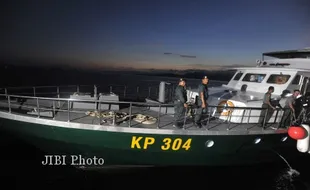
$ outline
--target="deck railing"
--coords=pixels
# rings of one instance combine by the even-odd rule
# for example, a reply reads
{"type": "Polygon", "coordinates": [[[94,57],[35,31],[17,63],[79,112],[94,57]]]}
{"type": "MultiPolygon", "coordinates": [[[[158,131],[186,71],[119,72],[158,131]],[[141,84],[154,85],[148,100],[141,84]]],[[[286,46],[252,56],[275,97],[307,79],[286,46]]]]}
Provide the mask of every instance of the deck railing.
{"type": "MultiPolygon", "coordinates": [[[[85,113],[85,111],[98,111],[99,113],[109,111],[112,105],[118,105],[122,108],[128,109],[129,118],[134,114],[132,109],[139,107],[145,108],[145,110],[152,110],[157,115],[151,115],[157,119],[157,128],[165,128],[166,125],[171,125],[174,117],[171,117],[171,123],[163,122],[161,121],[163,117],[172,116],[171,110],[174,106],[173,104],[153,103],[122,101],[87,100],[64,98],[56,98],[32,96],[27,96],[4,94],[0,94],[0,97],[3,97],[0,106],[1,111],[6,111],[10,113],[23,114],[23,115],[32,116],[22,111],[25,110],[36,110],[37,114],[37,117],[48,118],[42,113],[47,111],[52,112],[51,118],[55,120],[58,112],[67,112],[67,122],[75,122],[71,115],[77,113],[85,113]],[[93,109],[88,110],[72,109],[72,103],[79,103],[89,103],[94,105],[93,109]],[[102,105],[108,105],[109,109],[102,109],[102,105]],[[29,100],[33,103],[24,104],[25,100],[29,100]],[[45,104],[52,104],[50,106],[45,104]],[[164,126],[160,124],[165,123],[164,126]]],[[[207,112],[203,114],[205,119],[204,122],[207,130],[218,126],[224,123],[228,131],[238,126],[245,124],[254,124],[253,126],[260,124],[258,121],[261,116],[261,112],[264,108],[254,107],[229,107],[208,105],[207,112]],[[228,114],[223,114],[223,109],[228,110],[228,114]]],[[[268,123],[276,127],[279,127],[285,118],[282,117],[284,110],[277,108],[268,122],[266,121],[267,111],[263,118],[262,130],[264,130],[268,123]]],[[[185,124],[196,116],[192,112],[196,107],[190,106],[187,110],[183,118],[184,119],[183,124],[185,124]]],[[[134,127],[130,118],[128,122],[128,127],[134,127]]],[[[101,125],[101,117],[99,114],[99,125],[101,125]]],[[[247,127],[244,129],[248,130],[252,127],[247,127]]],[[[115,124],[115,117],[113,120],[113,124],[115,124]]]]}
{"type": "MultiPolygon", "coordinates": [[[[130,86],[113,84],[111,85],[77,85],[55,86],[34,86],[14,87],[10,87],[0,88],[0,94],[10,94],[28,96],[39,96],[43,97],[49,95],[47,96],[63,97],[67,97],[74,93],[87,93],[91,92],[92,94],[95,92],[108,92],[117,94],[121,99],[134,101],[139,100],[143,100],[147,98],[157,99],[159,92],[159,85],[154,85],[150,86],[146,85],[140,86],[130,86]]],[[[167,101],[171,101],[173,96],[175,85],[171,85],[167,86],[166,93],[166,97],[167,101]]]]}

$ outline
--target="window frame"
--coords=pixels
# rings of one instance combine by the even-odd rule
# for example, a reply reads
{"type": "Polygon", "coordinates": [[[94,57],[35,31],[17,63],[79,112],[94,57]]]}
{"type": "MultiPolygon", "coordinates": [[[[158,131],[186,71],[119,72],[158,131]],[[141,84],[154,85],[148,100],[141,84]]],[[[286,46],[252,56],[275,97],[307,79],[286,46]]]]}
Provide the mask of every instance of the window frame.
{"type": "MultiPolygon", "coordinates": [[[[242,79],[243,82],[258,83],[262,83],[262,81],[266,78],[267,74],[257,73],[246,73],[242,79]],[[259,75],[263,76],[263,79],[260,81],[249,81],[244,79],[247,78],[248,75],[250,76],[253,75],[259,75]]],[[[251,77],[248,77],[248,79],[249,78],[251,77]]]]}
{"type": "Polygon", "coordinates": [[[239,81],[243,75],[244,73],[240,71],[240,72],[237,73],[233,78],[234,81],[239,81]],[[235,78],[239,75],[240,75],[238,79],[235,78]]]}
{"type": "Polygon", "coordinates": [[[267,80],[266,81],[267,84],[271,84],[282,85],[287,84],[289,80],[291,77],[291,75],[289,74],[270,74],[267,80]],[[273,76],[275,81],[277,76],[278,78],[279,76],[283,76],[286,77],[284,76],[288,77],[286,81],[284,83],[270,82],[272,81],[268,82],[268,81],[272,79],[273,76]]]}
{"type": "Polygon", "coordinates": [[[299,74],[295,75],[295,76],[291,83],[293,85],[299,85],[301,81],[302,77],[300,74],[299,74]],[[294,83],[297,77],[299,77],[298,82],[299,83],[294,83]]]}

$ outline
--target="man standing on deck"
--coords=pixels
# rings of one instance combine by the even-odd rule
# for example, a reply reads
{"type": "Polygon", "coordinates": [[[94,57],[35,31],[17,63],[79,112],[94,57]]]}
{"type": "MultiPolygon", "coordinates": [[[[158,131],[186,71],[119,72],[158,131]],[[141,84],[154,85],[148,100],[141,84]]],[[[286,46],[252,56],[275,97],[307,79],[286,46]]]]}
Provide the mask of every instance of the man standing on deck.
{"type": "Polygon", "coordinates": [[[201,120],[202,114],[207,107],[207,100],[209,96],[208,89],[208,81],[209,81],[207,76],[204,76],[200,85],[199,83],[198,89],[197,106],[196,113],[194,120],[196,126],[200,128],[202,127],[201,120]]]}
{"type": "Polygon", "coordinates": [[[274,87],[273,86],[269,86],[268,90],[265,94],[263,98],[262,110],[260,116],[259,121],[259,125],[260,123],[263,128],[265,122],[266,123],[267,123],[273,114],[275,109],[276,109],[271,103],[271,95],[274,91],[274,87]]]}
{"type": "Polygon", "coordinates": [[[295,102],[298,96],[300,96],[300,91],[298,90],[294,90],[293,95],[287,98],[286,102],[285,103],[283,116],[282,118],[281,127],[288,128],[291,124],[292,118],[292,116],[294,120],[296,119],[298,115],[296,115],[295,108],[295,102]]]}
{"type": "Polygon", "coordinates": [[[183,127],[184,121],[185,113],[187,106],[187,93],[185,88],[186,82],[186,80],[181,78],[179,81],[179,83],[175,90],[174,105],[174,116],[175,118],[174,127],[181,128],[183,127]]]}

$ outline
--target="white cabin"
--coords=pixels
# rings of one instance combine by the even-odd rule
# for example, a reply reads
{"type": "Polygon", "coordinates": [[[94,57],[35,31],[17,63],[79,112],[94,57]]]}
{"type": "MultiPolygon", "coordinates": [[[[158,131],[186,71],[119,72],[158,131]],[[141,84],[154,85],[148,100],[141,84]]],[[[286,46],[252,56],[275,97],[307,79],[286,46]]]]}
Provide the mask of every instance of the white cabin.
{"type": "MultiPolygon", "coordinates": [[[[275,90],[271,98],[281,99],[280,104],[284,105],[286,97],[282,96],[283,92],[288,90],[291,94],[295,89],[299,89],[303,95],[310,92],[310,85],[309,81],[310,75],[310,49],[302,49],[300,50],[294,50],[271,52],[263,53],[263,56],[262,60],[257,60],[255,65],[251,67],[245,67],[233,68],[237,71],[228,83],[220,87],[209,88],[210,96],[208,100],[209,105],[217,106],[225,101],[236,107],[261,107],[264,94],[268,91],[269,86],[273,86],[275,90]],[[271,57],[265,60],[265,56],[271,57]]],[[[193,89],[187,92],[189,100],[194,101],[198,95],[197,89],[193,89]]]]}
{"type": "Polygon", "coordinates": [[[289,51],[273,52],[263,53],[263,60],[257,60],[257,67],[252,67],[236,68],[237,71],[228,84],[223,86],[236,90],[241,90],[242,85],[246,85],[246,91],[252,92],[263,93],[267,92],[268,86],[274,86],[275,88],[273,95],[282,95],[283,90],[287,90],[292,91],[296,89],[300,89],[302,94],[310,90],[310,88],[306,88],[309,84],[307,79],[310,77],[310,49],[305,49],[301,50],[293,50],[289,51]],[[271,59],[264,59],[265,55],[271,57],[271,59]]]}
{"type": "MultiPolygon", "coordinates": [[[[210,88],[210,95],[213,96],[217,94],[226,90],[238,92],[242,92],[244,94],[248,94],[251,99],[261,99],[267,91],[269,86],[274,86],[275,90],[272,96],[280,96],[284,90],[288,90],[292,92],[296,89],[300,89],[302,94],[310,91],[310,83],[307,81],[310,77],[310,49],[303,49],[301,50],[279,51],[275,52],[271,52],[263,53],[263,60],[257,60],[257,65],[252,67],[244,67],[234,68],[236,72],[229,82],[221,87],[210,88]],[[265,55],[271,57],[271,59],[264,59],[265,55]]],[[[198,95],[197,93],[197,89],[193,89],[187,94],[192,98],[198,95]]]]}

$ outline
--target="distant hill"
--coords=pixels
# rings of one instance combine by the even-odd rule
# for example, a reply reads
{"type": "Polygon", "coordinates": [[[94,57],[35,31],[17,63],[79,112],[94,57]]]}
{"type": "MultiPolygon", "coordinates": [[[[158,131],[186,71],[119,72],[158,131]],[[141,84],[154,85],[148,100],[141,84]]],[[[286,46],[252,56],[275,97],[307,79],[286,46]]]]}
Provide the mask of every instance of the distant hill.
{"type": "Polygon", "coordinates": [[[137,74],[144,75],[157,76],[174,77],[187,78],[200,79],[204,76],[206,75],[211,80],[225,81],[229,81],[231,79],[235,72],[234,70],[225,70],[215,71],[209,70],[211,71],[199,70],[186,70],[184,71],[174,71],[150,72],[137,72],[137,74]]]}

